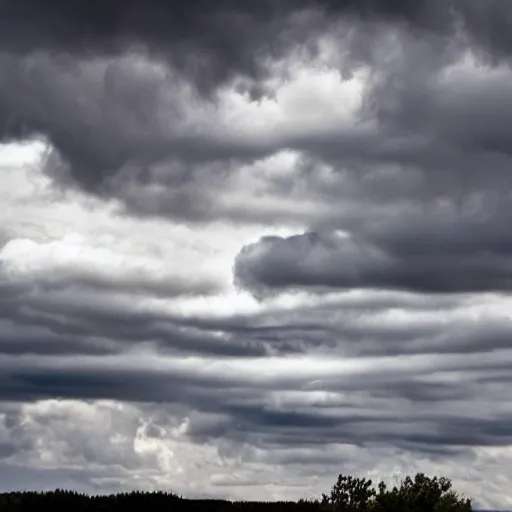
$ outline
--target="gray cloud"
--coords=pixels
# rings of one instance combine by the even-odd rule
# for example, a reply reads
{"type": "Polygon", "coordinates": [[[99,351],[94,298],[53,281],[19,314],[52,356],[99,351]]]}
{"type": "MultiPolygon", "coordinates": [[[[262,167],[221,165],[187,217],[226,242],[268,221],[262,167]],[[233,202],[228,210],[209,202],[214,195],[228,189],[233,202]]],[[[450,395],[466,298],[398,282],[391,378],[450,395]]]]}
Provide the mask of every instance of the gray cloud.
{"type": "Polygon", "coordinates": [[[70,4],[56,0],[42,6],[36,2],[28,0],[20,3],[4,2],[4,19],[3,44],[9,48],[24,50],[42,46],[63,47],[85,50],[89,48],[110,51],[118,49],[120,45],[136,42],[153,44],[159,48],[181,43],[185,49],[209,50],[206,61],[213,67],[224,68],[230,60],[232,68],[252,68],[247,64],[252,60],[248,50],[263,44],[263,36],[275,35],[280,26],[275,23],[301,9],[316,8],[335,14],[353,15],[386,21],[407,22],[422,28],[446,31],[464,28],[487,47],[504,52],[511,46],[505,30],[499,34],[489,31],[490,26],[505,28],[508,21],[501,16],[504,6],[498,1],[485,3],[455,1],[449,2],[400,0],[383,3],[376,0],[335,2],[330,0],[261,2],[256,5],[241,5],[234,1],[224,0],[211,4],[200,1],[167,3],[156,0],[148,2],[134,1],[128,4],[118,1],[105,5],[98,3],[91,4],[78,0],[70,4]],[[24,38],[16,37],[14,29],[27,29],[24,38]],[[223,29],[229,24],[233,32],[227,34],[223,29]]]}
{"type": "Polygon", "coordinates": [[[94,367],[94,360],[72,364],[66,369],[29,359],[14,363],[4,358],[2,364],[2,399],[13,402],[20,397],[36,400],[49,397],[93,399],[102,398],[147,402],[159,402],[184,406],[182,410],[215,415],[219,419],[205,424],[199,415],[188,427],[188,435],[200,439],[222,438],[254,443],[263,446],[275,443],[282,445],[293,444],[300,438],[305,445],[339,442],[358,445],[374,444],[415,447],[418,451],[449,446],[510,445],[510,415],[504,410],[489,414],[489,409],[499,397],[480,386],[474,372],[484,368],[505,369],[509,363],[501,355],[480,365],[476,359],[465,361],[466,371],[459,370],[460,359],[452,358],[436,370],[432,364],[422,368],[412,359],[408,368],[397,372],[388,359],[381,361],[384,367],[344,377],[318,380],[314,391],[329,390],[333,393],[330,401],[308,404],[308,387],[302,387],[301,393],[294,395],[304,403],[293,410],[286,410],[285,404],[293,405],[293,397],[286,399],[286,392],[296,390],[300,379],[283,375],[265,383],[258,379],[251,382],[241,376],[215,374],[207,375],[206,367],[198,373],[180,369],[178,364],[166,371],[141,371],[94,367]],[[450,382],[449,373],[457,368],[460,382],[450,382]],[[472,409],[475,400],[492,402],[477,410],[472,409]],[[272,399],[272,394],[283,392],[282,405],[272,399]],[[382,391],[377,387],[384,384],[386,389],[382,391]]]}
{"type": "Polygon", "coordinates": [[[509,291],[512,277],[505,233],[487,233],[480,238],[467,239],[461,231],[447,230],[446,234],[436,226],[434,231],[427,226],[428,232],[398,233],[395,239],[386,240],[385,234],[376,240],[364,237],[329,234],[308,233],[287,238],[269,237],[244,248],[236,259],[235,274],[238,283],[255,291],[303,287],[392,289],[431,293],[454,293],[500,291],[509,291]]]}
{"type": "MultiPolygon", "coordinates": [[[[344,2],[314,1],[290,2],[283,0],[242,7],[237,2],[225,1],[209,5],[202,2],[152,2],[110,3],[107,7],[83,2],[45,4],[44,9],[37,2],[5,3],[1,47],[5,49],[0,61],[5,77],[0,89],[0,123],[7,138],[43,134],[55,148],[56,159],[48,162],[48,172],[61,181],[66,176],[92,192],[120,197],[133,209],[193,219],[208,219],[218,208],[209,187],[223,182],[223,173],[210,163],[217,160],[225,170],[233,160],[250,161],[286,148],[311,151],[323,158],[343,155],[343,160],[359,164],[372,160],[439,168],[451,161],[464,168],[476,159],[465,148],[482,149],[476,161],[486,165],[486,154],[506,145],[506,136],[493,137],[478,124],[473,133],[458,133],[473,123],[454,124],[457,113],[442,105],[429,86],[445,59],[460,54],[461,45],[473,43],[499,60],[510,51],[510,42],[490,28],[506,19],[504,4],[467,2],[344,2]],[[397,90],[385,79],[370,97],[379,116],[392,130],[370,134],[353,132],[298,136],[235,138],[190,126],[183,106],[190,101],[202,102],[214,109],[214,102],[191,95],[187,85],[192,81],[204,92],[243,74],[261,81],[263,70],[303,42],[312,41],[329,25],[345,23],[336,35],[339,45],[349,45],[348,66],[369,63],[378,75],[401,77],[397,90]],[[399,38],[392,52],[405,52],[402,59],[383,66],[383,31],[374,27],[373,43],[364,25],[381,21],[399,38]],[[156,59],[170,58],[171,68],[142,68],[141,58],[131,58],[122,52],[134,45],[148,45],[156,59]],[[432,44],[408,46],[415,28],[432,44]],[[423,118],[423,126],[410,127],[411,120],[423,118]],[[396,111],[394,94],[400,94],[401,109],[396,111]],[[450,146],[447,128],[459,143],[450,146]],[[419,56],[426,66],[411,68],[419,56]],[[206,184],[198,174],[213,174],[206,184]],[[152,193],[143,193],[148,182],[152,193]],[[195,168],[208,162],[207,170],[195,168]],[[348,35],[340,40],[348,25],[348,35]]],[[[475,109],[461,115],[482,120],[475,109]]],[[[478,102],[468,92],[471,105],[483,105],[481,96],[478,102]]]]}
{"type": "Polygon", "coordinates": [[[0,339],[0,475],[5,487],[18,488],[10,474],[39,488],[69,486],[90,491],[177,486],[173,491],[234,498],[295,498],[306,492],[316,497],[327,490],[341,465],[349,472],[380,478],[417,470],[449,475],[481,504],[494,507],[507,502],[510,483],[499,478],[498,467],[510,467],[511,418],[506,406],[510,391],[511,187],[510,72],[512,7],[501,1],[375,1],[285,0],[254,2],[222,1],[40,2],[0,2],[0,173],[0,339]],[[490,475],[485,489],[480,489],[482,473],[490,475]]]}

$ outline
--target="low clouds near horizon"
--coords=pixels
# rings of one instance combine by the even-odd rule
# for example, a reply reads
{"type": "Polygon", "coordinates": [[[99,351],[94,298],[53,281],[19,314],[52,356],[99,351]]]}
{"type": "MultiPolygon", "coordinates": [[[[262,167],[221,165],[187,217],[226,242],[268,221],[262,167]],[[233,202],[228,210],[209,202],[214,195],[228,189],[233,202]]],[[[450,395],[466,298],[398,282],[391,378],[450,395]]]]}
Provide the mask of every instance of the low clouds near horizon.
{"type": "Polygon", "coordinates": [[[394,1],[265,0],[260,2],[135,0],[131,1],[0,1],[0,479],[3,490],[69,488],[92,492],[159,488],[191,496],[273,500],[318,497],[329,489],[339,472],[389,481],[418,471],[446,476],[480,508],[511,507],[512,411],[509,406],[512,357],[512,227],[512,125],[512,5],[500,0],[394,1]]]}

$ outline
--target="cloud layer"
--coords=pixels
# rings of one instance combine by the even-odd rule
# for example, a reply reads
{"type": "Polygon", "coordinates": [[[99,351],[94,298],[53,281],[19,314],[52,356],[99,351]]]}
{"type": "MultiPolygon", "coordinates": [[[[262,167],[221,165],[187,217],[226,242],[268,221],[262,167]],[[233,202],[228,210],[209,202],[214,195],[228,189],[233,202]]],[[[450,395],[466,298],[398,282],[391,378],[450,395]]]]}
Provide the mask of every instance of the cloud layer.
{"type": "Polygon", "coordinates": [[[5,489],[71,487],[90,492],[162,487],[189,496],[282,499],[321,496],[340,472],[389,480],[418,471],[446,475],[480,507],[510,508],[511,420],[509,408],[512,322],[511,315],[511,106],[512,7],[501,1],[371,1],[285,0],[252,2],[220,1],[43,2],[0,2],[0,355],[0,475],[5,489]]]}

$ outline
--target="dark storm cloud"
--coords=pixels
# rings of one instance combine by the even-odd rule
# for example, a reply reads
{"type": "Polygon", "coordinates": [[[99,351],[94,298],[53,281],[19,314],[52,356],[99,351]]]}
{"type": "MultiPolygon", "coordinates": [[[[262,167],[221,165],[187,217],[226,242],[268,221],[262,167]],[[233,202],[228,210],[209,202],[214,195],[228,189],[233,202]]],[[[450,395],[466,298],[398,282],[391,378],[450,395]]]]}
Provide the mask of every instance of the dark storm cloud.
{"type": "MultiPolygon", "coordinates": [[[[136,402],[175,404],[185,407],[191,419],[188,435],[199,440],[215,438],[254,442],[255,446],[276,443],[285,446],[299,441],[305,445],[345,442],[358,445],[386,443],[396,446],[407,445],[421,451],[449,445],[458,446],[507,445],[511,440],[510,415],[496,413],[489,416],[485,408],[474,408],[473,401],[477,399],[483,404],[493,396],[488,390],[477,385],[471,370],[464,374],[465,384],[447,381],[444,386],[431,386],[418,379],[418,371],[399,375],[382,371],[355,377],[337,379],[336,391],[341,393],[338,403],[321,407],[304,405],[291,411],[284,405],[272,404],[268,392],[297,388],[284,377],[265,385],[226,375],[209,376],[178,369],[166,371],[139,371],[87,366],[64,369],[51,365],[44,368],[40,363],[6,364],[4,358],[0,380],[1,399],[14,403],[20,399],[31,401],[48,397],[94,399],[114,399],[136,402]],[[214,415],[218,420],[205,421],[190,411],[214,415]],[[410,400],[412,408],[399,406],[404,398],[410,400]],[[421,388],[430,388],[435,397],[423,392],[421,388]],[[368,382],[367,376],[378,377],[376,382],[368,382]],[[465,386],[465,394],[454,393],[465,386]],[[378,393],[385,387],[387,396],[378,393]],[[412,388],[418,392],[411,396],[412,388]],[[452,407],[450,413],[444,406],[452,407]]],[[[506,368],[506,363],[496,360],[487,366],[506,368]]],[[[430,370],[423,370],[424,375],[430,374],[430,370]]],[[[455,362],[445,368],[457,366],[455,362]]]]}
{"type": "MultiPolygon", "coordinates": [[[[129,60],[101,63],[78,61],[67,55],[56,57],[51,55],[31,56],[21,59],[14,55],[0,55],[0,67],[4,70],[6,78],[0,83],[0,121],[5,128],[7,137],[12,129],[15,137],[29,137],[39,133],[45,136],[56,149],[47,162],[48,172],[62,179],[66,178],[69,164],[72,177],[89,191],[102,192],[109,184],[106,180],[131,161],[142,167],[140,174],[144,174],[144,167],[160,160],[173,156],[186,160],[200,161],[237,155],[235,151],[228,154],[222,147],[222,141],[216,142],[214,137],[193,136],[180,132],[179,123],[182,116],[178,86],[169,85],[173,77],[153,70],[135,69],[129,60]],[[166,113],[173,124],[168,128],[163,127],[157,113],[163,102],[161,89],[165,85],[174,90],[174,97],[165,102],[166,113]]],[[[178,161],[174,166],[178,175],[180,165],[178,161]]]]}
{"type": "MultiPolygon", "coordinates": [[[[435,166],[448,161],[454,151],[461,162],[460,150],[425,143],[415,150],[411,140],[404,142],[410,148],[404,151],[391,134],[374,137],[349,135],[343,143],[338,132],[318,139],[229,140],[207,130],[203,133],[182,127],[184,99],[179,91],[180,84],[194,83],[203,94],[239,75],[251,78],[258,89],[272,62],[300,44],[314,42],[316,37],[343,18],[353,36],[366,22],[396,25],[405,34],[418,33],[428,39],[438,35],[451,37],[437,41],[440,48],[456,36],[463,44],[477,45],[487,56],[506,57],[512,47],[511,39],[491,29],[506,24],[508,5],[496,2],[434,1],[378,1],[276,0],[242,4],[233,0],[176,2],[153,1],[109,2],[62,1],[40,2],[26,0],[21,2],[3,1],[0,7],[0,49],[5,50],[0,59],[3,78],[0,87],[0,123],[5,138],[18,138],[40,133],[49,139],[60,157],[48,163],[48,170],[57,180],[69,176],[87,190],[119,196],[132,208],[139,211],[196,219],[210,218],[216,207],[207,186],[194,170],[197,163],[228,162],[239,159],[249,161],[287,147],[309,150],[326,158],[333,149],[359,161],[367,160],[371,144],[375,159],[417,162],[422,159],[435,166]],[[153,57],[170,61],[171,68],[165,74],[136,72],[126,56],[121,62],[107,60],[136,45],[148,47],[153,57]],[[164,128],[157,114],[162,107],[162,85],[168,88],[165,104],[168,126],[164,128]],[[167,167],[164,180],[149,168],[162,160],[167,167]],[[147,182],[160,186],[165,192],[147,195],[142,185],[147,182]],[[129,180],[136,181],[138,192],[126,188],[129,180]],[[101,65],[94,58],[107,58],[101,65]]],[[[360,38],[350,45],[348,61],[356,65],[366,59],[364,40],[372,41],[371,30],[361,30],[360,38]]],[[[222,179],[223,172],[210,170],[217,182],[222,179]]],[[[482,133],[482,141],[491,139],[482,133]]],[[[380,98],[378,109],[384,108],[380,98]]]]}
{"type": "Polygon", "coordinates": [[[255,3],[241,3],[235,0],[219,0],[208,2],[203,0],[181,1],[151,0],[112,1],[107,4],[98,0],[93,1],[77,0],[70,1],[52,0],[42,4],[33,0],[14,1],[4,0],[2,4],[2,36],[0,43],[4,48],[26,52],[43,47],[81,51],[111,52],[130,44],[147,44],[161,51],[172,51],[175,59],[181,58],[184,64],[195,57],[208,66],[201,73],[222,79],[233,72],[253,73],[258,67],[258,50],[279,52],[288,41],[280,41],[278,32],[291,15],[305,9],[315,9],[331,15],[341,14],[373,20],[409,23],[411,28],[421,28],[444,32],[464,29],[479,42],[496,53],[504,53],[512,48],[512,41],[506,29],[510,20],[502,16],[504,4],[498,0],[486,2],[455,0],[392,0],[385,2],[378,0],[265,0],[255,3]]]}
{"type": "MultiPolygon", "coordinates": [[[[187,326],[166,316],[140,314],[126,305],[118,310],[108,310],[106,304],[94,301],[82,303],[81,307],[74,310],[61,301],[54,302],[36,295],[14,303],[10,303],[0,310],[0,319],[6,320],[5,335],[0,324],[0,348],[3,353],[19,354],[28,353],[44,354],[53,353],[79,353],[84,354],[107,353],[117,353],[142,343],[155,345],[163,353],[208,354],[220,357],[248,357],[263,356],[269,353],[269,344],[249,337],[241,338],[226,331],[220,336],[191,325],[187,326]]],[[[298,349],[278,341],[274,345],[274,350],[288,352],[298,349]]]]}
{"type": "MultiPolygon", "coordinates": [[[[165,315],[143,314],[124,303],[116,304],[116,294],[126,294],[135,298],[141,293],[165,298],[210,293],[215,289],[215,285],[206,281],[194,283],[181,280],[152,279],[130,276],[111,279],[106,275],[99,275],[93,272],[68,271],[64,273],[50,272],[33,279],[12,279],[0,265],[0,352],[8,354],[99,354],[118,353],[128,346],[140,343],[152,343],[166,351],[204,354],[208,353],[220,356],[262,356],[268,353],[268,348],[264,343],[248,338],[241,340],[228,332],[216,336],[191,322],[188,326],[178,317],[174,319],[165,315]]],[[[285,344],[281,349],[288,351],[285,344]]],[[[275,349],[280,350],[277,342],[275,349]]]]}
{"type": "Polygon", "coordinates": [[[43,354],[57,356],[65,354],[90,355],[105,355],[118,352],[121,350],[106,340],[83,337],[69,334],[65,335],[59,335],[49,332],[45,329],[29,329],[28,325],[17,332],[10,326],[6,329],[4,324],[0,321],[0,353],[7,355],[38,354],[43,354]]]}
{"type": "Polygon", "coordinates": [[[142,1],[87,2],[80,0],[70,2],[50,1],[44,6],[31,0],[22,2],[3,2],[3,20],[8,30],[3,30],[1,44],[8,50],[27,52],[39,49],[63,50],[72,52],[106,54],[116,53],[132,45],[146,45],[167,57],[176,65],[196,76],[201,76],[202,88],[209,88],[209,83],[218,83],[234,73],[254,74],[259,66],[254,52],[266,44],[265,38],[275,36],[278,30],[282,29],[287,15],[291,10],[285,1],[266,1],[242,5],[231,0],[212,2],[197,0],[191,2],[154,0],[142,1]]]}
{"type": "Polygon", "coordinates": [[[362,288],[407,290],[422,293],[456,293],[506,291],[512,290],[512,268],[510,264],[511,247],[508,242],[511,234],[508,229],[489,225],[490,231],[477,231],[479,226],[472,232],[457,231],[455,226],[422,226],[408,219],[415,231],[396,228],[391,233],[375,230],[372,236],[307,233],[286,238],[276,237],[266,237],[255,243],[244,247],[237,258],[235,266],[235,277],[238,284],[252,290],[257,294],[290,288],[337,288],[341,289],[362,288]]]}
{"type": "Polygon", "coordinates": [[[234,72],[254,73],[260,65],[258,51],[280,51],[278,32],[290,16],[303,9],[315,8],[327,11],[357,14],[423,23],[429,13],[434,25],[446,25],[450,20],[449,6],[442,8],[443,2],[415,2],[411,1],[383,2],[372,0],[363,2],[349,1],[334,2],[330,0],[265,0],[255,3],[241,3],[234,0],[218,0],[210,3],[203,0],[181,1],[150,0],[112,1],[107,4],[97,1],[76,0],[68,2],[53,0],[42,4],[31,0],[16,2],[2,1],[2,36],[0,43],[6,49],[24,52],[45,48],[79,51],[112,52],[132,44],[146,44],[160,51],[168,51],[181,65],[190,66],[200,63],[206,65],[201,74],[220,80],[234,72]]]}
{"type": "Polygon", "coordinates": [[[247,358],[274,355],[319,353],[342,354],[355,356],[483,352],[506,347],[512,330],[507,323],[484,317],[477,321],[462,321],[450,318],[463,304],[463,298],[446,297],[441,295],[419,296],[392,293],[366,296],[356,299],[349,297],[315,305],[300,306],[290,311],[269,311],[256,314],[239,314],[216,318],[198,314],[185,316],[169,312],[154,312],[141,310],[136,299],[121,299],[102,290],[86,290],[74,287],[62,288],[30,286],[23,288],[11,287],[12,295],[3,294],[0,311],[0,347],[5,354],[117,354],[141,344],[149,344],[163,354],[196,354],[228,358],[237,357],[247,358]],[[395,323],[384,316],[397,309],[411,312],[408,321],[395,323]],[[433,316],[436,312],[448,316],[441,324],[433,316]]]}
{"type": "Polygon", "coordinates": [[[411,321],[400,325],[380,320],[370,323],[369,318],[397,307],[415,308],[418,314],[441,311],[446,314],[457,306],[457,302],[452,302],[436,297],[429,302],[408,297],[370,302],[344,301],[328,305],[308,306],[288,312],[269,312],[256,315],[240,315],[223,318],[210,318],[199,315],[182,316],[177,314],[139,311],[138,306],[125,301],[117,302],[109,295],[88,294],[72,288],[66,291],[54,291],[31,289],[31,293],[5,300],[0,311],[0,344],[4,353],[65,354],[82,354],[117,353],[140,344],[152,344],[162,353],[210,355],[218,357],[260,357],[273,354],[306,354],[311,352],[360,355],[373,355],[399,353],[472,352],[505,346],[510,332],[506,325],[501,326],[482,320],[477,324],[460,326],[458,322],[411,321]]]}

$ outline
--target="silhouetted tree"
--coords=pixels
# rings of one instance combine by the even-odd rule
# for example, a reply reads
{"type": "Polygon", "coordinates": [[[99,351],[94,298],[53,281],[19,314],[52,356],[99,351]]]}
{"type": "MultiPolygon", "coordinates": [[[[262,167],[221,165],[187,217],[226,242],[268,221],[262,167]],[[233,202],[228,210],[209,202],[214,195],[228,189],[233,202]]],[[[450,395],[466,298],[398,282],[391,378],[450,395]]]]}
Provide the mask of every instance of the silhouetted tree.
{"type": "Polygon", "coordinates": [[[381,481],[377,489],[373,488],[371,480],[340,475],[333,487],[329,495],[323,495],[321,501],[313,500],[300,500],[296,502],[234,502],[222,500],[186,500],[176,495],[160,492],[149,493],[141,492],[124,493],[106,496],[89,496],[70,491],[60,490],[45,493],[27,492],[8,493],[0,494],[0,512],[39,512],[43,511],[60,512],[126,512],[130,511],[173,512],[471,512],[471,501],[461,497],[451,489],[451,482],[445,478],[429,478],[419,472],[414,479],[407,477],[399,485],[390,489],[381,481]]]}
{"type": "Polygon", "coordinates": [[[379,492],[376,497],[375,502],[375,512],[385,511],[450,512],[471,512],[471,500],[463,497],[452,490],[452,484],[450,480],[444,477],[439,478],[437,477],[430,478],[422,473],[418,473],[413,479],[408,476],[401,483],[400,487],[395,486],[389,491],[384,483],[379,484],[379,492]]]}
{"type": "Polygon", "coordinates": [[[339,475],[338,480],[333,486],[329,495],[323,494],[321,505],[324,510],[331,510],[343,512],[357,512],[361,511],[382,512],[471,512],[471,500],[462,497],[452,490],[452,485],[450,480],[444,477],[429,478],[424,473],[418,473],[413,479],[408,476],[401,483],[399,487],[395,486],[389,490],[384,482],[378,483],[378,491],[372,487],[372,481],[364,478],[355,478],[348,476],[339,475]]]}
{"type": "Polygon", "coordinates": [[[337,481],[333,486],[329,495],[322,494],[322,504],[324,508],[332,509],[345,512],[366,511],[371,505],[376,493],[375,489],[372,488],[372,481],[364,478],[354,478],[350,476],[345,476],[340,474],[337,481]]]}

